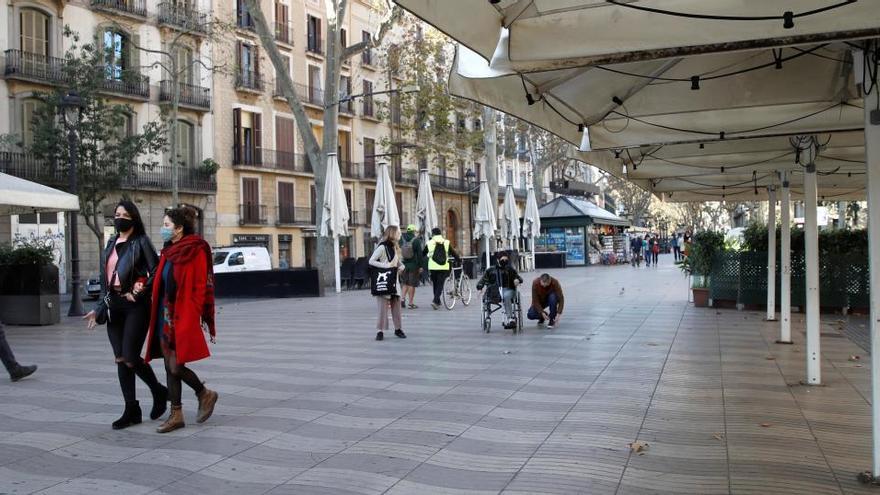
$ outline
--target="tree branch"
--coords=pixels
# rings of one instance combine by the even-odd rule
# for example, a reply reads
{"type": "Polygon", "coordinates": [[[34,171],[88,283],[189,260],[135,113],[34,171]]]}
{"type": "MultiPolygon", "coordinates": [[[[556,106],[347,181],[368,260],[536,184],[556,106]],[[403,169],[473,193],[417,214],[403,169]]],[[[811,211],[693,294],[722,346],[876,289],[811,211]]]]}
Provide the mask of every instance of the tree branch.
{"type": "Polygon", "coordinates": [[[396,23],[403,16],[403,11],[399,6],[395,5],[391,8],[389,17],[381,23],[378,34],[369,41],[362,41],[344,48],[341,53],[340,60],[347,60],[354,56],[367,50],[367,49],[380,47],[387,34],[396,23]]]}

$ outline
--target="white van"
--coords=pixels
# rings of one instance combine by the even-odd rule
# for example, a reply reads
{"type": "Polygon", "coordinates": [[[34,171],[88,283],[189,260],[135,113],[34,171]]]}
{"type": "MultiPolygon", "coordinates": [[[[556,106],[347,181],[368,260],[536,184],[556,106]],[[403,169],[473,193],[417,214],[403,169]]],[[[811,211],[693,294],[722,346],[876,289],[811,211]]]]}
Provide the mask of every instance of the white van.
{"type": "Polygon", "coordinates": [[[213,253],[213,269],[214,273],[219,273],[268,270],[272,269],[271,259],[269,254],[267,248],[260,246],[233,246],[231,247],[224,247],[214,248],[213,253]]]}

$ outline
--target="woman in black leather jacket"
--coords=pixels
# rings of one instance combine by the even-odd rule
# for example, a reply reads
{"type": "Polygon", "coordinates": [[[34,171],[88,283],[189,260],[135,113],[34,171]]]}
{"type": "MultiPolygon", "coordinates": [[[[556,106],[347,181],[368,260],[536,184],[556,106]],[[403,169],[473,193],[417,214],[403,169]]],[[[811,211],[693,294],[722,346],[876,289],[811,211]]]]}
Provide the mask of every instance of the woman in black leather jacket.
{"type": "Polygon", "coordinates": [[[151,287],[158,261],[155,249],[146,233],[140,214],[136,206],[130,201],[122,200],[116,206],[114,224],[117,234],[110,238],[101,257],[100,268],[101,297],[96,308],[84,317],[90,330],[98,323],[106,323],[108,335],[115,357],[120,385],[125,402],[125,409],[122,417],[112,423],[113,429],[121,429],[141,422],[142,413],[135,392],[135,376],[140,377],[152,391],[153,406],[149,416],[154,420],[162,416],[167,409],[168,389],[159,383],[150,365],[146,364],[140,356],[148,331],[151,287]]]}

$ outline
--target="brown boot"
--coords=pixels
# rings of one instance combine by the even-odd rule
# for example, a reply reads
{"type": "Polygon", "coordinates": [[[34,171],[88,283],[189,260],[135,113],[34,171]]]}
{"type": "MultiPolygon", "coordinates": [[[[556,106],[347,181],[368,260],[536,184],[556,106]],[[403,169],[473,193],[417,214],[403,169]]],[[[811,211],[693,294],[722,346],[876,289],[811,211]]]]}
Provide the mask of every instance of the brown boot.
{"type": "Polygon", "coordinates": [[[157,433],[166,433],[185,427],[184,417],[181,405],[172,405],[168,419],[156,429],[157,433]]]}
{"type": "Polygon", "coordinates": [[[198,409],[196,421],[198,423],[202,423],[209,419],[213,413],[215,405],[218,399],[218,393],[203,387],[201,393],[197,394],[198,402],[198,409]]]}

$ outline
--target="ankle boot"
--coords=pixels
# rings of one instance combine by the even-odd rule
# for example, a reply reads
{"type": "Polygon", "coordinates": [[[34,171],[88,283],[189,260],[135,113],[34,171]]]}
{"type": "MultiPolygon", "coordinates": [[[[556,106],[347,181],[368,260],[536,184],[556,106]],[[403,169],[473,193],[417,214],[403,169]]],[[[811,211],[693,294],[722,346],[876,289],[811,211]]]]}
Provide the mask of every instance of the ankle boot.
{"type": "Polygon", "coordinates": [[[219,394],[215,391],[210,390],[204,387],[201,392],[197,394],[198,402],[197,423],[204,423],[213,413],[219,394]]]}
{"type": "Polygon", "coordinates": [[[153,399],[153,405],[150,414],[151,420],[155,420],[163,416],[167,409],[168,395],[168,391],[167,387],[159,385],[156,389],[152,391],[153,399]]]}
{"type": "Polygon", "coordinates": [[[157,433],[166,433],[185,427],[184,417],[181,405],[172,405],[168,419],[156,429],[157,433]]]}
{"type": "Polygon", "coordinates": [[[122,429],[135,424],[140,424],[142,420],[142,412],[138,401],[132,401],[130,402],[126,402],[125,409],[121,417],[112,423],[112,429],[117,430],[122,429]]]}

